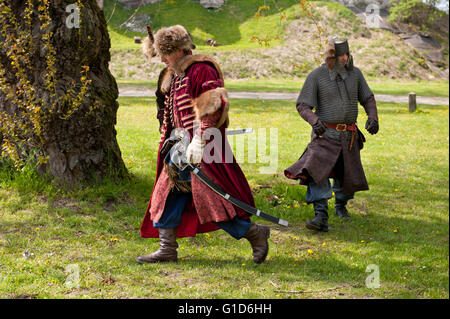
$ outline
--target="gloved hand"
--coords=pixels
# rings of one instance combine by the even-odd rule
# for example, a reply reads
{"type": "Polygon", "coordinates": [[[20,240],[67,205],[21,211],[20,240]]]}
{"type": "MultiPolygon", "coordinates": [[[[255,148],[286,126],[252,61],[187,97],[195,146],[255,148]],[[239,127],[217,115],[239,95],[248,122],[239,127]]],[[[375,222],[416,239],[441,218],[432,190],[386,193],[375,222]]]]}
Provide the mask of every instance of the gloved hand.
{"type": "Polygon", "coordinates": [[[316,123],[312,126],[314,133],[318,136],[320,136],[324,134],[327,128],[326,124],[322,121],[319,118],[316,123]]]}
{"type": "Polygon", "coordinates": [[[193,164],[196,164],[201,163],[203,152],[204,147],[206,143],[199,135],[194,135],[191,142],[188,146],[186,150],[186,157],[189,162],[193,164]]]}
{"type": "Polygon", "coordinates": [[[379,129],[379,124],[377,120],[372,119],[368,119],[366,122],[365,129],[372,135],[377,133],[379,129]]]}

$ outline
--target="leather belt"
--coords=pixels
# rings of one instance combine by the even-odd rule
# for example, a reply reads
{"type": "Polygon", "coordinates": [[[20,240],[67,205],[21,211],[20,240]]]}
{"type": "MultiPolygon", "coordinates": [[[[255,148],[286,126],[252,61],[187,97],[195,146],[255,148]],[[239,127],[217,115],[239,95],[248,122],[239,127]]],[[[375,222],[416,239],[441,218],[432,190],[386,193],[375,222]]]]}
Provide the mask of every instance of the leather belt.
{"type": "Polygon", "coordinates": [[[348,124],[334,124],[326,123],[326,125],[330,128],[334,129],[337,131],[343,132],[346,131],[351,131],[352,133],[351,140],[349,146],[349,151],[351,151],[354,140],[355,134],[357,127],[356,128],[356,123],[348,124]]]}
{"type": "Polygon", "coordinates": [[[326,125],[330,128],[334,129],[338,131],[356,131],[356,125],[355,123],[351,124],[334,124],[326,123],[326,125]]]}

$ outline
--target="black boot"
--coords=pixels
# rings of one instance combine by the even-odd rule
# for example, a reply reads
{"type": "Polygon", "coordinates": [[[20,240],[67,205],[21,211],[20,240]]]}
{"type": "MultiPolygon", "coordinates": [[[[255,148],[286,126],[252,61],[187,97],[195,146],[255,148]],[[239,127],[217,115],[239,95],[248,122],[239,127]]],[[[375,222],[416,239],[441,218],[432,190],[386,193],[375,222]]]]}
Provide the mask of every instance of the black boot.
{"type": "Polygon", "coordinates": [[[328,232],[328,203],[327,199],[323,199],[315,202],[313,202],[315,214],[315,218],[311,220],[306,222],[306,227],[309,229],[319,231],[328,232]]]}
{"type": "Polygon", "coordinates": [[[347,201],[344,201],[336,200],[335,205],[335,215],[338,217],[343,218],[347,220],[350,220],[351,218],[346,208],[347,201]]]}

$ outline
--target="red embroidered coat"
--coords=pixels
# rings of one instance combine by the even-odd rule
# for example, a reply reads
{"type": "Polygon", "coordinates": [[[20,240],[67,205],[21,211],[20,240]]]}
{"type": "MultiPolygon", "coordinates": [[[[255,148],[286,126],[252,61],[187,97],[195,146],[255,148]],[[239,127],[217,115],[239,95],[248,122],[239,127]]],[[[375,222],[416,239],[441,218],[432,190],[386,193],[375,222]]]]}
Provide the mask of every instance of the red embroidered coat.
{"type": "MultiPolygon", "coordinates": [[[[210,143],[216,143],[223,146],[215,149],[221,151],[214,155],[220,157],[221,162],[205,163],[202,159],[201,169],[209,178],[231,195],[254,207],[254,199],[245,176],[233,156],[231,164],[225,161],[226,147],[232,156],[231,150],[225,135],[225,130],[228,125],[228,96],[224,88],[222,72],[216,62],[210,58],[202,55],[188,55],[180,61],[174,68],[176,73],[170,71],[162,82],[162,90],[166,92],[164,120],[161,135],[160,148],[173,129],[179,127],[183,127],[193,136],[193,128],[194,119],[201,120],[201,132],[210,127],[217,127],[221,133],[221,141],[216,141],[212,137],[206,144],[205,151],[210,143]]],[[[243,219],[249,219],[249,214],[233,205],[214,192],[201,182],[195,175],[191,174],[192,199],[187,204],[183,213],[181,223],[177,229],[177,237],[193,237],[197,233],[213,231],[219,229],[213,222],[229,221],[237,215],[243,219]]],[[[154,238],[159,237],[158,229],[153,227],[153,222],[157,222],[163,213],[167,197],[170,191],[168,175],[163,168],[163,158],[158,154],[156,178],[149,204],[140,230],[141,236],[154,238]]]]}

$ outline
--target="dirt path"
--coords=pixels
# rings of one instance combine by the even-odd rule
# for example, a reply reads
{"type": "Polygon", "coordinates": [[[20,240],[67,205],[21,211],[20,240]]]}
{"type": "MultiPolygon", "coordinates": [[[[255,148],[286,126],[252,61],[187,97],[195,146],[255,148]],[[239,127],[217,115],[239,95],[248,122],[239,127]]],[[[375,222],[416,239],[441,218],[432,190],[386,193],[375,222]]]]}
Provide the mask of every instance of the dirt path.
{"type": "MultiPolygon", "coordinates": [[[[298,93],[267,92],[229,92],[230,98],[254,99],[271,100],[282,100],[297,101],[298,93]]],[[[147,96],[152,97],[156,96],[153,89],[133,87],[119,87],[119,96],[124,97],[143,97],[147,96]]],[[[433,97],[417,96],[417,104],[436,105],[449,105],[449,99],[446,97],[433,97]]],[[[408,96],[384,95],[380,94],[376,94],[375,99],[381,102],[408,103],[408,96]]]]}

